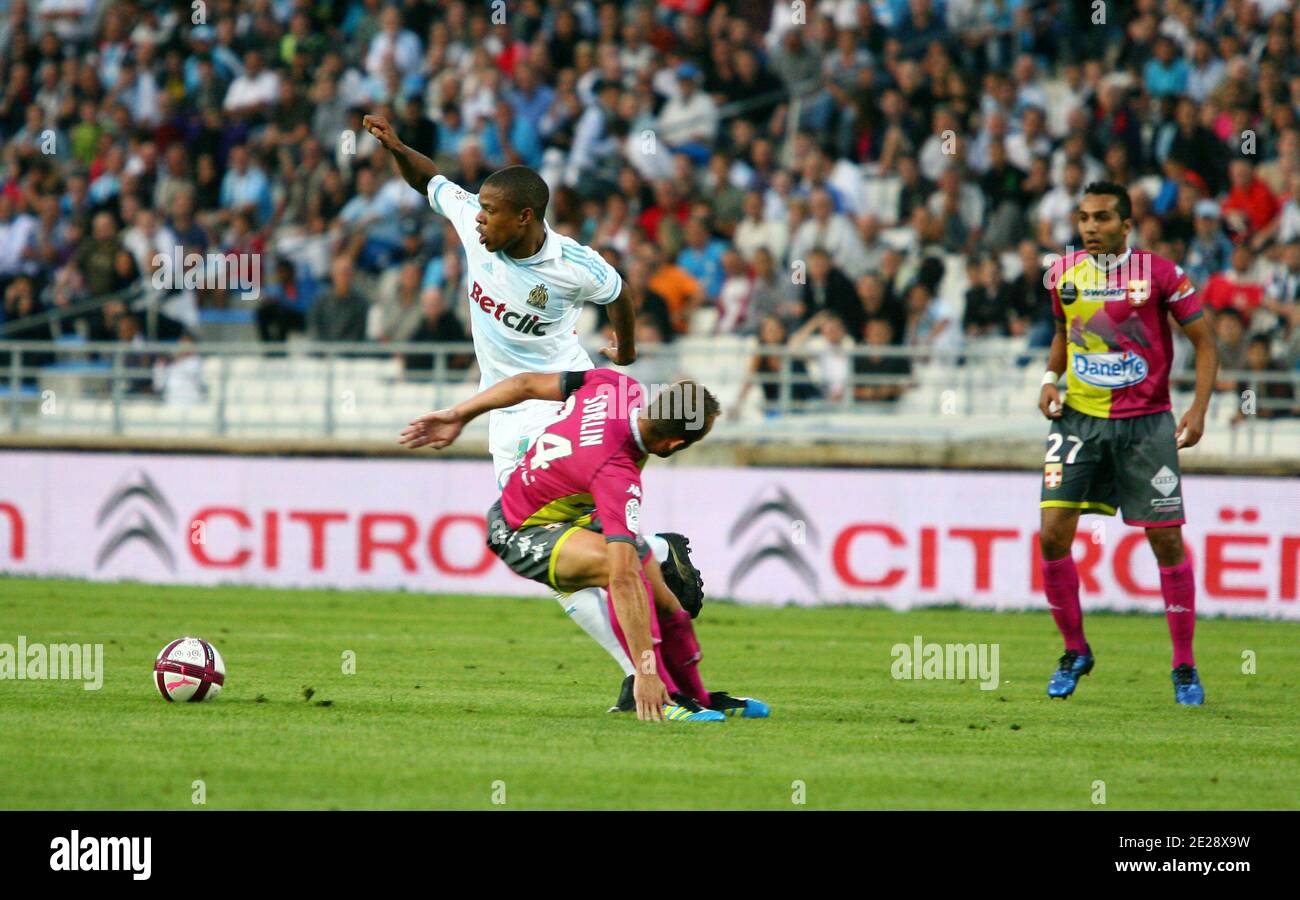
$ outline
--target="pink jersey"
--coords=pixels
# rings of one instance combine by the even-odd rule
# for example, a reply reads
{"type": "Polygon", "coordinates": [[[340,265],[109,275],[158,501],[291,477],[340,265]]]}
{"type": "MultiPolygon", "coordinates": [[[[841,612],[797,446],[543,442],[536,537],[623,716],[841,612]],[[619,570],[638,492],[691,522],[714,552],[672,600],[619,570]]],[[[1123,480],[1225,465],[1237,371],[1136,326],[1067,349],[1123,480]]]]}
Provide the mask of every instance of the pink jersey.
{"type": "Polygon", "coordinates": [[[1170,313],[1183,326],[1202,316],[1202,308],[1191,281],[1175,263],[1144,250],[1126,250],[1105,270],[1085,251],[1072,252],[1052,268],[1049,278],[1055,318],[1066,325],[1068,390],[1064,404],[1080,412],[1102,418],[1125,418],[1170,410],[1169,380],[1172,357],[1172,338],[1168,317],[1170,313]]]}
{"type": "Polygon", "coordinates": [[[583,377],[582,384],[568,396],[555,421],[539,434],[519,466],[510,473],[502,493],[502,513],[511,529],[559,522],[583,525],[590,521],[594,510],[607,540],[637,541],[642,493],[641,468],[648,457],[635,423],[644,390],[636,380],[609,369],[593,369],[579,373],[566,373],[565,378],[583,377]]]}

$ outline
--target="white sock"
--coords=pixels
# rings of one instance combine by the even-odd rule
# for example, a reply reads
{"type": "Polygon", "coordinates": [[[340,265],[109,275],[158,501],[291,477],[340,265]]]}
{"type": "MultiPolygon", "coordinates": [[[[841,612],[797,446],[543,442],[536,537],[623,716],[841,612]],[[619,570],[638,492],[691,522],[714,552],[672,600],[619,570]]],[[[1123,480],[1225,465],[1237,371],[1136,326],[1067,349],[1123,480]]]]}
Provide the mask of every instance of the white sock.
{"type": "Polygon", "coordinates": [[[635,670],[614,633],[604,593],[601,588],[586,588],[567,595],[557,594],[556,599],[563,606],[569,617],[610,654],[623,670],[624,676],[634,674],[635,670]]]}
{"type": "Polygon", "coordinates": [[[669,558],[670,552],[668,542],[658,534],[644,536],[644,539],[649,546],[653,555],[657,561],[662,561],[669,558]]]}

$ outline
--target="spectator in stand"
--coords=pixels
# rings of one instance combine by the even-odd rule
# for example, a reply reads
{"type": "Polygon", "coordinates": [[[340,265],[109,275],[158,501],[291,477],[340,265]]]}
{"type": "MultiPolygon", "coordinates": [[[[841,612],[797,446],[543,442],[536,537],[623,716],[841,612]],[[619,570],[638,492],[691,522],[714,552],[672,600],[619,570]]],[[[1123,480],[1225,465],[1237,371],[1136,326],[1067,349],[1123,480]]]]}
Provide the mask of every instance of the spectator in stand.
{"type": "MultiPolygon", "coordinates": [[[[900,341],[906,326],[907,311],[901,298],[893,290],[887,290],[884,278],[879,273],[868,273],[860,278],[856,285],[856,292],[861,303],[864,322],[868,323],[873,319],[882,319],[889,323],[892,340],[900,341]]],[[[860,341],[866,338],[865,329],[858,337],[860,341]]]]}
{"type": "Polygon", "coordinates": [[[766,247],[760,246],[755,252],[753,262],[753,282],[746,317],[739,332],[748,335],[757,334],[763,320],[770,316],[778,318],[787,330],[797,327],[801,316],[800,286],[796,285],[788,272],[776,268],[773,254],[766,247]]]}
{"type": "Polygon", "coordinates": [[[755,276],[748,268],[737,250],[730,248],[723,253],[722,264],[724,279],[717,298],[718,318],[715,332],[719,334],[734,334],[742,328],[747,319],[754,286],[755,276]]]}
{"type": "Polygon", "coordinates": [[[1248,244],[1242,243],[1233,248],[1230,268],[1217,273],[1211,277],[1205,287],[1202,299],[1204,304],[1217,310],[1233,308],[1247,320],[1264,299],[1264,276],[1248,244]]]}
{"type": "Polygon", "coordinates": [[[998,336],[1009,334],[1010,304],[1010,287],[1002,278],[1001,266],[997,260],[989,257],[974,257],[968,263],[968,272],[975,272],[974,286],[967,290],[962,323],[963,330],[968,338],[974,338],[991,335],[998,336]]]}
{"type": "Polygon", "coordinates": [[[788,225],[783,221],[766,217],[764,213],[763,193],[757,189],[746,192],[743,203],[743,215],[737,226],[733,241],[745,260],[752,264],[759,248],[765,248],[772,260],[783,260],[789,241],[788,225]]]}
{"type": "MultiPolygon", "coordinates": [[[[408,340],[417,343],[463,343],[469,340],[464,327],[456,315],[446,306],[444,293],[436,286],[426,288],[422,291],[420,305],[422,315],[418,326],[408,340]]],[[[435,369],[434,356],[430,353],[412,353],[403,356],[403,371],[409,373],[424,373],[435,369]]],[[[470,368],[474,362],[473,354],[451,354],[446,363],[448,370],[462,371],[470,368]]]]}
{"type": "Polygon", "coordinates": [[[806,362],[797,355],[770,352],[789,348],[789,335],[780,319],[769,315],[760,325],[756,350],[751,356],[748,376],[743,384],[730,416],[738,417],[743,409],[745,400],[755,382],[762,389],[765,414],[770,417],[781,412],[783,395],[787,398],[793,411],[813,400],[820,399],[820,392],[807,370],[806,362]],[[789,387],[783,391],[783,372],[787,373],[789,387]]]}
{"type": "Polygon", "coordinates": [[[1213,319],[1217,351],[1221,376],[1216,384],[1216,391],[1232,391],[1236,389],[1236,381],[1226,373],[1237,373],[1245,367],[1246,333],[1245,317],[1233,307],[1226,307],[1213,313],[1213,319]]]}
{"type": "Polygon", "coordinates": [[[155,360],[153,366],[153,392],[162,396],[164,403],[170,406],[191,406],[202,402],[208,396],[208,388],[203,377],[201,356],[197,353],[195,340],[192,334],[185,332],[179,337],[176,350],[169,361],[163,356],[155,360]]]}
{"type": "Polygon", "coordinates": [[[1202,200],[1195,205],[1195,235],[1189,246],[1183,262],[1184,269],[1191,277],[1194,283],[1203,288],[1213,275],[1230,267],[1233,251],[1233,244],[1221,230],[1219,205],[1211,200],[1202,200]]]}
{"type": "Polygon", "coordinates": [[[375,301],[371,305],[367,320],[366,337],[370,340],[382,343],[408,341],[419,328],[423,314],[420,303],[422,267],[418,262],[408,262],[398,269],[396,277],[385,276],[381,281],[375,301]]]}
{"type": "Polygon", "coordinates": [[[354,289],[355,268],[352,260],[347,257],[338,257],[331,265],[331,288],[317,298],[308,315],[308,333],[313,340],[361,342],[366,338],[366,323],[369,311],[368,305],[354,289]]]}
{"type": "Polygon", "coordinates": [[[1064,165],[1062,184],[1052,189],[1039,205],[1037,238],[1040,245],[1062,251],[1077,239],[1075,215],[1084,185],[1084,167],[1079,161],[1071,160],[1064,165]]]}
{"type": "Polygon", "coordinates": [[[674,150],[684,152],[697,164],[704,164],[708,159],[717,135],[718,126],[716,102],[699,87],[703,75],[695,63],[685,62],[676,67],[676,91],[659,111],[658,130],[661,139],[674,150]]]}
{"type": "MultiPolygon", "coordinates": [[[[1252,392],[1253,415],[1263,419],[1275,419],[1300,415],[1300,409],[1296,405],[1295,372],[1288,371],[1283,365],[1272,358],[1269,339],[1262,335],[1256,335],[1249,340],[1246,349],[1244,371],[1250,374],[1236,384],[1236,392],[1245,399],[1247,391],[1252,392]]],[[[1231,421],[1233,425],[1239,424],[1247,418],[1244,401],[1238,408],[1231,421]]]]}
{"type": "Polygon", "coordinates": [[[1221,208],[1227,230],[1234,242],[1241,243],[1249,240],[1253,249],[1260,250],[1269,233],[1268,229],[1280,212],[1280,205],[1265,183],[1255,176],[1253,164],[1244,159],[1234,159],[1230,165],[1231,189],[1221,208]]]}
{"type": "MultiPolygon", "coordinates": [[[[960,345],[961,338],[959,326],[950,308],[936,295],[928,284],[918,278],[907,290],[907,303],[908,315],[905,342],[907,346],[921,350],[954,350],[960,345]]],[[[941,360],[948,360],[948,356],[941,356],[941,360]]]]}
{"type": "Polygon", "coordinates": [[[1283,249],[1282,268],[1276,271],[1266,288],[1264,303],[1265,308],[1276,317],[1272,330],[1283,332],[1300,307],[1300,240],[1289,242],[1283,249]]]}
{"type": "Polygon", "coordinates": [[[282,257],[276,262],[274,282],[262,285],[261,298],[256,315],[259,337],[264,342],[284,342],[290,332],[302,332],[306,326],[306,317],[311,305],[311,297],[302,287],[297,276],[293,262],[287,258],[282,257]]]}
{"type": "Polygon", "coordinates": [[[396,5],[386,6],[380,16],[380,28],[371,40],[365,59],[365,67],[371,78],[381,78],[391,69],[395,69],[403,78],[417,74],[422,61],[423,50],[420,39],[415,33],[402,27],[401,12],[396,5]]]}
{"type": "Polygon", "coordinates": [[[847,333],[842,319],[836,313],[824,310],[812,317],[790,337],[789,347],[805,349],[813,361],[817,387],[822,397],[833,403],[838,403],[844,399],[848,386],[852,364],[851,354],[854,343],[847,333]]]}
{"type": "Polygon", "coordinates": [[[73,261],[84,278],[87,291],[93,297],[108,294],[118,287],[118,279],[115,269],[115,262],[119,253],[123,248],[118,237],[118,228],[112,213],[105,211],[96,214],[93,220],[91,237],[79,247],[73,261]]]}
{"type": "Polygon", "coordinates": [[[1156,40],[1154,47],[1154,56],[1146,64],[1143,71],[1145,89],[1151,97],[1179,96],[1185,93],[1188,85],[1189,69],[1186,60],[1177,55],[1177,47],[1172,39],[1162,36],[1156,40]]]}
{"type": "Polygon", "coordinates": [[[861,238],[851,220],[843,214],[834,212],[834,204],[831,194],[826,189],[814,189],[809,200],[810,218],[801,224],[794,233],[790,246],[791,260],[809,260],[815,248],[823,248],[843,271],[855,278],[864,273],[865,251],[861,238]]]}
{"type": "Polygon", "coordinates": [[[942,172],[938,180],[938,191],[928,199],[927,208],[932,217],[942,223],[943,246],[948,252],[955,253],[969,252],[979,242],[984,218],[984,195],[975,184],[964,182],[962,171],[953,165],[942,172]]]}
{"type": "Polygon", "coordinates": [[[677,264],[701,285],[707,300],[717,303],[725,275],[723,268],[723,258],[728,244],[710,234],[708,223],[700,217],[695,217],[687,221],[685,232],[685,245],[677,255],[677,264]]]}
{"type": "Polygon", "coordinates": [[[258,223],[266,222],[270,217],[272,210],[272,199],[269,181],[264,171],[254,163],[246,145],[238,144],[231,149],[229,169],[221,182],[220,199],[223,215],[227,218],[241,212],[251,214],[258,223]]]}
{"type": "Polygon", "coordinates": [[[1300,239],[1300,173],[1291,175],[1289,192],[1281,197],[1282,207],[1277,222],[1278,227],[1275,236],[1277,242],[1284,244],[1300,239]]]}
{"type": "Polygon", "coordinates": [[[261,53],[250,49],[244,56],[243,72],[231,82],[223,102],[223,109],[228,113],[247,118],[263,116],[278,99],[280,94],[279,77],[275,72],[264,69],[261,53]]]}
{"type": "Polygon", "coordinates": [[[0,289],[18,275],[32,272],[36,264],[38,250],[36,241],[37,219],[18,209],[13,196],[7,193],[0,193],[0,289]]]}
{"type": "Polygon", "coordinates": [[[895,334],[891,322],[885,318],[870,318],[865,325],[865,346],[869,350],[855,357],[853,367],[854,385],[854,396],[858,401],[879,402],[895,402],[902,396],[907,386],[898,380],[911,376],[911,361],[901,354],[884,355],[881,350],[895,350],[895,334]]]}
{"type": "Polygon", "coordinates": [[[647,288],[663,298],[667,306],[672,330],[680,334],[688,332],[692,315],[707,299],[703,285],[679,265],[667,261],[660,247],[651,240],[641,245],[639,253],[649,269],[647,288]]]}
{"type": "Polygon", "coordinates": [[[803,318],[804,323],[821,312],[831,312],[839,317],[850,335],[861,335],[865,315],[853,283],[842,269],[835,265],[829,252],[819,247],[813,249],[808,259],[807,278],[802,290],[803,318]]]}

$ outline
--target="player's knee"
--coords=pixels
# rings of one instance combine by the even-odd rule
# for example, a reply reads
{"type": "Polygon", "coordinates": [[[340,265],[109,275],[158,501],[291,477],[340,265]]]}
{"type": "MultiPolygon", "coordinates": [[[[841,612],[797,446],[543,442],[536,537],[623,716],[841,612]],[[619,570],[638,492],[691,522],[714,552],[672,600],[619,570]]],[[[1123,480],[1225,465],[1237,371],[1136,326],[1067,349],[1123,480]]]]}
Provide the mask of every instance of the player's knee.
{"type": "Polygon", "coordinates": [[[1164,527],[1162,528],[1147,528],[1147,534],[1148,540],[1159,565],[1167,567],[1181,564],[1186,556],[1180,527],[1164,527]]]}
{"type": "Polygon", "coordinates": [[[1044,560],[1054,560],[1062,558],[1069,553],[1072,536],[1067,530],[1058,526],[1049,526],[1045,525],[1040,532],[1039,538],[1041,555],[1044,560]]]}

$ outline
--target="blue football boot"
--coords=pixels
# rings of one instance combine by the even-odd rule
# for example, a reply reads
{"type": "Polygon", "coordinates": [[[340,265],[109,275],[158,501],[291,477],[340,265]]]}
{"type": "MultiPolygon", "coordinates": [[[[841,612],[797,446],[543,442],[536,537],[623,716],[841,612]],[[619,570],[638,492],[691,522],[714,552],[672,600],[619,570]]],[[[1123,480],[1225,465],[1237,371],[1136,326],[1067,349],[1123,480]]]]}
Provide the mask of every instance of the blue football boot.
{"type": "Polygon", "coordinates": [[[1085,645],[1085,652],[1081,654],[1072,650],[1067,650],[1059,660],[1058,669],[1054,672],[1047,688],[1047,695],[1052,698],[1067,698],[1072,695],[1077,685],[1079,678],[1090,673],[1094,667],[1095,659],[1089,645],[1085,645]]]}
{"type": "Polygon", "coordinates": [[[1172,670],[1172,678],[1176,703],[1184,705],[1200,705],[1204,704],[1205,694],[1196,668],[1185,663],[1172,670]]]}
{"type": "Polygon", "coordinates": [[[733,697],[721,691],[710,692],[710,699],[709,708],[723,713],[728,716],[734,716],[738,715],[744,718],[767,718],[771,714],[768,705],[762,701],[751,698],[733,697]]]}

